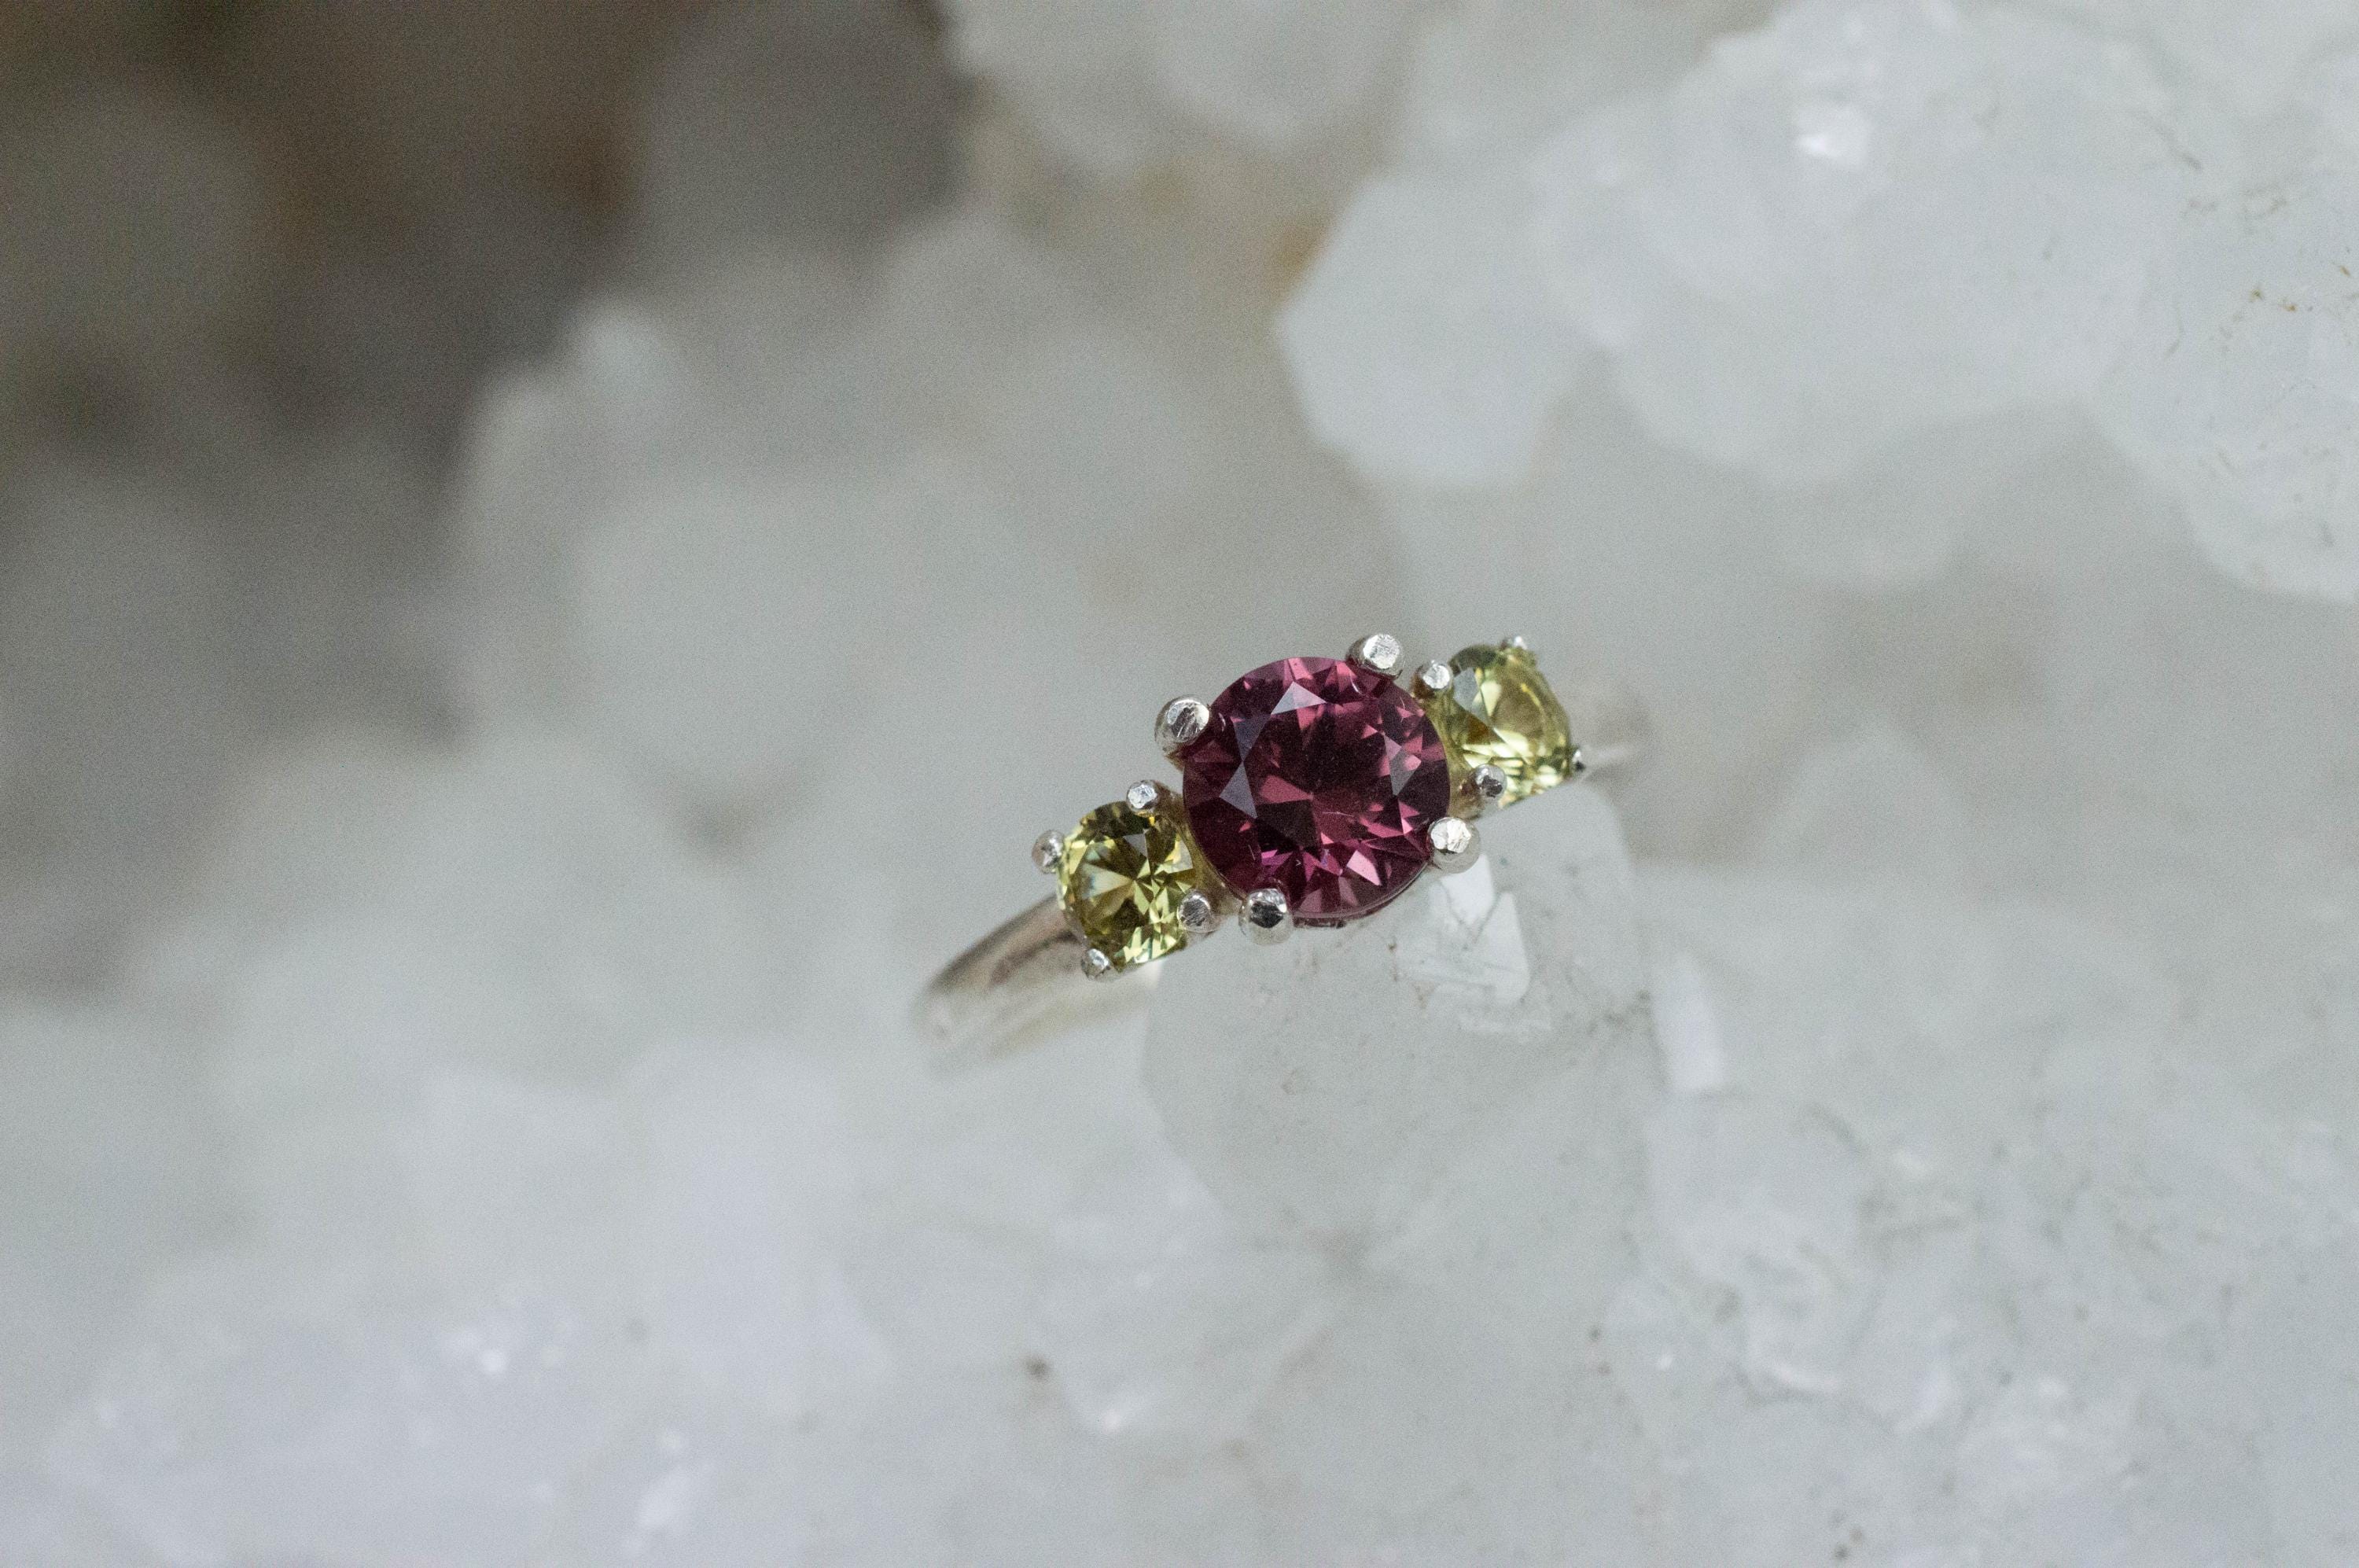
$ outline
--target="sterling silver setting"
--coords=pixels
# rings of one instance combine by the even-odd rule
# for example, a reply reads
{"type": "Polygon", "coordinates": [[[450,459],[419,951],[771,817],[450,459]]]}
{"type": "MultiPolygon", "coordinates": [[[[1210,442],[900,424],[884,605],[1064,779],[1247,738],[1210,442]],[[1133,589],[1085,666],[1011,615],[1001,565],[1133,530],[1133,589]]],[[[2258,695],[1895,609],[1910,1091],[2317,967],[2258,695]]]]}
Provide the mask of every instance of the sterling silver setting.
{"type": "Polygon", "coordinates": [[[1479,833],[1473,824],[1461,817],[1442,817],[1428,832],[1434,869],[1444,875],[1452,875],[1469,869],[1481,856],[1481,843],[1479,833]]]}
{"type": "Polygon", "coordinates": [[[1402,648],[1397,638],[1388,634],[1380,632],[1368,635],[1353,644],[1346,655],[1349,662],[1363,669],[1389,677],[1397,673],[1403,659],[1402,648]]]}
{"type": "Polygon", "coordinates": [[[1183,696],[1171,700],[1159,711],[1154,732],[1157,745],[1168,756],[1174,755],[1201,736],[1211,719],[1211,710],[1207,703],[1191,696],[1183,696]]]}
{"type": "Polygon", "coordinates": [[[1280,888],[1270,887],[1255,890],[1243,900],[1238,916],[1239,926],[1253,941],[1265,945],[1273,945],[1286,941],[1294,931],[1294,922],[1286,895],[1280,888]]]}
{"type": "Polygon", "coordinates": [[[1478,814],[1496,805],[1506,792],[1508,781],[1505,772],[1495,765],[1484,764],[1473,768],[1470,777],[1471,790],[1473,797],[1473,810],[1478,814]]]}
{"type": "MultiPolygon", "coordinates": [[[[1124,963],[1085,937],[1080,918],[1062,905],[1070,835],[1057,829],[1040,833],[1030,848],[1035,868],[1060,883],[1060,892],[1004,924],[945,968],[927,988],[919,1008],[923,1028],[954,1055],[994,1054],[1083,1007],[1066,983],[1085,976],[1091,996],[1135,995],[1157,977],[1161,953],[1200,944],[1233,920],[1253,944],[1274,945],[1288,942],[1300,922],[1321,927],[1351,923],[1348,919],[1299,922],[1284,889],[1272,886],[1233,890],[1196,848],[1180,790],[1151,777],[1131,784],[1118,803],[1158,824],[1144,841],[1125,827],[1122,841],[1151,868],[1166,852],[1138,847],[1166,829],[1178,833],[1194,857],[1192,869],[1161,873],[1201,881],[1162,912],[1159,944],[1124,963]]],[[[1452,779],[1447,813],[1434,817],[1423,832],[1427,858],[1418,876],[1454,877],[1481,863],[1485,848],[1476,822],[1510,797],[1511,777],[1490,761],[1467,767],[1444,731],[1452,779]]],[[[1397,636],[1376,631],[1353,641],[1343,656],[1348,664],[1397,683],[1431,715],[1476,700],[1455,691],[1460,672],[1449,659],[1412,663],[1397,636]]],[[[1645,718],[1620,689],[1594,682],[1580,720],[1560,712],[1556,723],[1583,736],[1606,734],[1603,758],[1618,765],[1643,743],[1645,718]]],[[[1157,748],[1177,764],[1214,722],[1211,703],[1185,694],[1162,704],[1151,728],[1157,748]]],[[[1573,745],[1559,776],[1568,783],[1599,764],[1584,745],[1573,745]]],[[[1146,926],[1119,924],[1099,927],[1135,949],[1146,926]]],[[[1133,888],[1145,888],[1148,870],[1106,871],[1101,863],[1097,876],[1136,877],[1133,888]]],[[[1531,653],[1527,639],[1511,636],[1488,648],[1531,653]]],[[[1086,857],[1107,853],[1103,835],[1080,853],[1086,857]]]]}

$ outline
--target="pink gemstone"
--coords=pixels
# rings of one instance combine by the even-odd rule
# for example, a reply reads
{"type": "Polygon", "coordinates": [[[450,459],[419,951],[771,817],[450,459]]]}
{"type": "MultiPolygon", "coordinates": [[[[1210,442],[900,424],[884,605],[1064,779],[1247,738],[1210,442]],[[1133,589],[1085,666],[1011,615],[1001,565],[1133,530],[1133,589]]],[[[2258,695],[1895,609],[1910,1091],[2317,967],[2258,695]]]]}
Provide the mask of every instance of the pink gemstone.
{"type": "Polygon", "coordinates": [[[1443,743],[1417,702],[1393,681],[1339,659],[1292,658],[1253,670],[1214,699],[1205,732],[1180,754],[1185,806],[1191,830],[1208,862],[1239,895],[1271,886],[1283,889],[1297,920],[1330,924],[1371,913],[1404,890],[1430,860],[1427,831],[1450,810],[1451,787],[1443,743]]]}

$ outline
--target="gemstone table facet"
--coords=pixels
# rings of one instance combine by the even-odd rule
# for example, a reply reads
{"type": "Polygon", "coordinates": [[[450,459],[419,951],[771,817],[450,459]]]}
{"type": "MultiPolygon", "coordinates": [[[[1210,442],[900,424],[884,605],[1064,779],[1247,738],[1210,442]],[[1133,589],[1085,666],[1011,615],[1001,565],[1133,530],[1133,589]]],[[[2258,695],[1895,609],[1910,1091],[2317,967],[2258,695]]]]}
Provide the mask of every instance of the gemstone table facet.
{"type": "Polygon", "coordinates": [[[1179,753],[1188,821],[1205,860],[1239,896],[1265,887],[1282,889],[1298,922],[1332,924],[1374,912],[1408,887],[1430,861],[1428,829],[1451,811],[1451,779],[1441,737],[1413,696],[1387,677],[1334,659],[1290,659],[1251,670],[1219,694],[1203,734],[1179,753]]]}

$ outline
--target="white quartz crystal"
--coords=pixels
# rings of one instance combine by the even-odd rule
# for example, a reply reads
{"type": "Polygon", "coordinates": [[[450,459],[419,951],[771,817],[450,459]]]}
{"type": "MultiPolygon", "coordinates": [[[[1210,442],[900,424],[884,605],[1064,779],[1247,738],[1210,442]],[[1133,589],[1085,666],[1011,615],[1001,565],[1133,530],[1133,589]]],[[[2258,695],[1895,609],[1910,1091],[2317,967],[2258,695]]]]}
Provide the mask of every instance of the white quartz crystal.
{"type": "Polygon", "coordinates": [[[2102,407],[2109,427],[2135,461],[2180,495],[2204,549],[2223,569],[2259,586],[2359,598],[2359,510],[2354,510],[2354,458],[2343,435],[2351,399],[2359,394],[2359,355],[2352,342],[2359,313],[2346,240],[2359,201],[2359,184],[2349,173],[2320,171],[2287,177],[2234,196],[2190,222],[2159,263],[2136,332],[2111,377],[2102,407]]]}
{"type": "Polygon", "coordinates": [[[215,1119],[202,1113],[192,1051],[180,1031],[158,1020],[16,1003],[0,1017],[0,1125],[10,1182],[29,1200],[0,1221],[0,1374],[10,1391],[7,1414],[0,1422],[0,1472],[37,1463],[45,1431],[77,1397],[152,1272],[227,1238],[234,1221],[222,1171],[223,1140],[215,1119]],[[53,1227],[71,1223],[103,1226],[108,1239],[103,1248],[63,1248],[49,1238],[53,1227]]]}
{"type": "Polygon", "coordinates": [[[1340,128],[1376,89],[1402,47],[1415,6],[1398,0],[956,0],[951,8],[955,49],[963,63],[1011,94],[1060,157],[1092,174],[1124,174],[1212,133],[1256,147],[1286,151],[1340,128]]]}
{"type": "Polygon", "coordinates": [[[2112,361],[2137,303],[2147,265],[2190,207],[2231,179],[2221,137],[2136,53],[2075,27],[2003,8],[1958,8],[1940,0],[1834,0],[1793,6],[1759,33],[1721,40],[1700,67],[1658,99],[1634,99],[1572,125],[1532,166],[1539,194],[1533,216],[1567,310],[1615,354],[1625,392],[1665,438],[1718,460],[1791,480],[1829,477],[1916,428],[2027,402],[2085,397],[2112,361]],[[2006,202],[1977,209],[1978,191],[2006,191],[2006,202]],[[1815,343],[1799,376],[1794,347],[1815,343]]]}
{"type": "MultiPolygon", "coordinates": [[[[2204,548],[2230,572],[2279,592],[2353,594],[2332,412],[2340,404],[2338,264],[2350,147],[2346,47],[2359,16],[2338,0],[2276,7],[2258,24],[2235,7],[1959,5],[1947,0],[1804,0],[1752,31],[1719,36],[1680,73],[1692,42],[1676,11],[1642,23],[1610,5],[1581,18],[1501,20],[1481,6],[1436,23],[1420,47],[1394,165],[1364,181],[1281,322],[1306,410],[1323,439],[1379,483],[1513,489],[1532,472],[1542,430],[1588,359],[1531,293],[1535,275],[1657,439],[1768,482],[1771,516],[1821,512],[1822,493],[1920,471],[1929,446],[2000,444],[1997,471],[2015,458],[2009,430],[2050,409],[2088,414],[2178,501],[2204,548]]],[[[1912,487],[1858,570],[1884,576],[1930,571],[1946,545],[1934,521],[1988,482],[1986,462],[1912,487]]],[[[1823,575],[1830,551],[1812,548],[1798,566],[1823,575]]]]}
{"type": "Polygon", "coordinates": [[[2257,117],[2276,107],[2300,75],[2302,67],[2331,45],[2347,46],[2359,37],[2359,11],[2346,0],[2287,0],[2261,10],[2227,0],[2163,0],[2150,5],[2135,0],[2051,0],[2055,9],[2082,16],[2120,32],[2149,39],[2185,70],[2213,83],[2245,111],[2257,117]]]}
{"type": "MultiPolygon", "coordinates": [[[[2359,11],[2345,0],[949,0],[938,31],[895,0],[713,9],[636,71],[625,110],[576,125],[604,24],[528,65],[489,7],[432,95],[362,137],[287,60],[381,57],[392,22],[305,45],[295,19],[168,32],[216,90],[280,60],[322,145],[281,147],[255,99],[0,80],[0,1563],[123,1568],[969,1563],[2326,1564],[2359,1559],[2359,833],[2358,483],[2359,11]],[[1483,816],[1483,860],[1359,923],[1261,947],[1225,925],[1058,1040],[940,1073],[909,1004],[942,959],[1049,890],[1027,846],[1169,767],[1149,734],[1163,702],[1382,628],[1419,659],[1520,632],[1563,689],[1608,671],[1647,704],[1654,747],[1638,764],[1483,816]],[[313,160],[353,191],[442,190],[465,147],[513,136],[601,193],[599,245],[542,190],[448,194],[402,234],[313,258],[313,160]]],[[[0,60],[41,60],[54,5],[0,21],[0,60]]]]}
{"type": "Polygon", "coordinates": [[[1372,93],[1390,62],[1416,8],[1410,0],[1302,0],[1278,6],[1263,0],[1165,0],[1147,7],[1155,64],[1165,91],[1203,123],[1249,144],[1284,148],[1333,126],[1372,93]]]}
{"type": "Polygon", "coordinates": [[[1549,310],[1541,274],[1521,234],[1521,187],[1491,179],[1439,174],[1420,182],[1401,179],[1370,181],[1329,234],[1321,259],[1279,321],[1280,330],[1313,428],[1372,474],[1407,482],[1467,485],[1510,482],[1528,468],[1547,420],[1582,366],[1581,339],[1549,310]]]}
{"type": "Polygon", "coordinates": [[[1642,975],[1629,907],[1626,862],[1610,812],[1596,797],[1567,791],[1494,825],[1487,858],[1461,877],[1421,881],[1389,916],[1353,925],[1332,938],[1310,933],[1275,953],[1241,942],[1210,949],[1160,986],[1145,1072],[1175,1145],[1251,1228],[1350,1252],[1366,1249],[1397,1226],[1436,1180],[1544,1079],[1643,1029],[1642,975]],[[1332,992],[1382,1002],[1333,1021],[1322,998],[1332,992]],[[1415,1123],[1405,1127],[1385,1107],[1416,1103],[1415,1123]]]}

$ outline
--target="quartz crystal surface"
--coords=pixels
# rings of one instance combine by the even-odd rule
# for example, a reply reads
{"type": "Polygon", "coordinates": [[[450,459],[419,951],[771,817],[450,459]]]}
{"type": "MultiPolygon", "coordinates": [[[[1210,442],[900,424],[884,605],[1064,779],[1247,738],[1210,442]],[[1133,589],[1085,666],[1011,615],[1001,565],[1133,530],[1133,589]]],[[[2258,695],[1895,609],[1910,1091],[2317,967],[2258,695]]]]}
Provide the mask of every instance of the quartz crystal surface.
{"type": "Polygon", "coordinates": [[[1399,909],[1267,951],[1242,942],[1206,950],[1160,985],[1146,1059],[1147,1083],[1177,1149],[1203,1170],[1230,1209],[1259,1230],[1350,1252],[1364,1251],[1398,1225],[1441,1172],[1481,1143],[1543,1080],[1645,1040],[1643,982],[1625,856],[1609,809],[1593,794],[1562,789],[1489,822],[1489,855],[1468,873],[1422,879],[1399,909]],[[1376,1004],[1338,1017],[1325,997],[1358,994],[1376,1004]],[[1414,1125],[1405,1127],[1382,1107],[1407,1101],[1419,1106],[1414,1125]],[[1557,966],[1541,955],[1561,953],[1579,960],[1557,966]]]}
{"type": "Polygon", "coordinates": [[[441,7],[420,44],[383,7],[0,7],[0,1565],[58,1568],[1575,1563],[1601,1568],[2342,1568],[2359,1548],[2359,4],[2313,0],[773,0],[727,7],[441,7]],[[1561,695],[1610,672],[1649,708],[1649,757],[1484,814],[1474,867],[1391,881],[1368,918],[1258,946],[1224,920],[1063,1036],[945,1073],[908,1019],[928,974],[1055,886],[1027,852],[1145,778],[1184,786],[1148,733],[1167,699],[1386,629],[1420,662],[1519,631],[1561,695]],[[118,33],[180,62],[82,85],[47,64],[118,33]]]}
{"type": "Polygon", "coordinates": [[[1575,749],[1566,713],[1528,648],[1505,645],[1474,645],[1462,649],[1448,661],[1451,680],[1426,703],[1457,763],[1463,770],[1495,768],[1505,780],[1497,803],[1508,806],[1573,778],[1575,749]]]}

